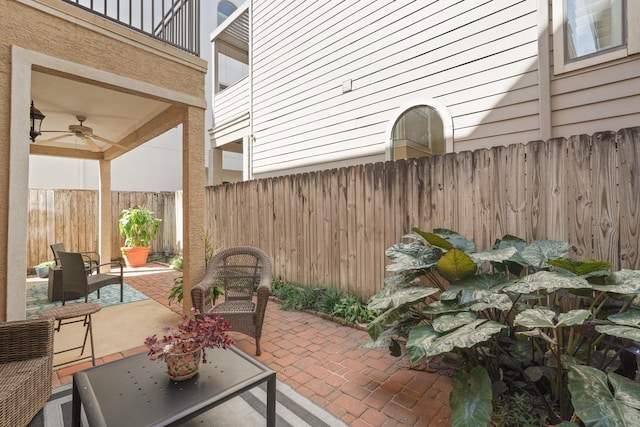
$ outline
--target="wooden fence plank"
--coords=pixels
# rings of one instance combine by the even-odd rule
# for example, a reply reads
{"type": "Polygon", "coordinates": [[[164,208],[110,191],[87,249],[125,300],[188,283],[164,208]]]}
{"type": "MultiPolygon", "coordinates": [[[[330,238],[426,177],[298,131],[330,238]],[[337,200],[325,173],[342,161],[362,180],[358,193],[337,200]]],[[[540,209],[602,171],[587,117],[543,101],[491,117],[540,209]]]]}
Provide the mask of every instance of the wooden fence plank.
{"type": "Polygon", "coordinates": [[[528,218],[526,186],[527,179],[526,172],[526,146],[519,144],[506,147],[504,147],[504,167],[503,171],[498,178],[503,184],[505,201],[504,218],[505,229],[496,237],[500,238],[507,234],[509,234],[523,239],[527,239],[527,228],[528,218]]]}
{"type": "Polygon", "coordinates": [[[615,147],[615,132],[602,132],[592,135],[592,171],[593,175],[592,186],[593,201],[592,216],[592,256],[596,259],[608,260],[612,263],[612,267],[615,272],[620,269],[618,230],[619,226],[619,208],[617,203],[618,173],[617,175],[618,164],[617,151],[615,147]]]}
{"type": "Polygon", "coordinates": [[[638,195],[640,191],[640,126],[629,129],[624,129],[617,134],[617,144],[619,152],[619,176],[618,180],[620,224],[619,228],[620,250],[620,267],[630,269],[640,269],[640,199],[638,195]]]}
{"type": "MultiPolygon", "coordinates": [[[[592,243],[592,201],[591,187],[592,181],[590,158],[592,153],[590,139],[586,134],[569,138],[568,144],[568,160],[573,166],[567,173],[568,194],[571,195],[567,198],[568,206],[568,216],[573,219],[569,222],[568,236],[571,243],[569,254],[571,258],[583,260],[591,253],[592,243]]],[[[550,235],[546,238],[554,238],[550,235]]]]}

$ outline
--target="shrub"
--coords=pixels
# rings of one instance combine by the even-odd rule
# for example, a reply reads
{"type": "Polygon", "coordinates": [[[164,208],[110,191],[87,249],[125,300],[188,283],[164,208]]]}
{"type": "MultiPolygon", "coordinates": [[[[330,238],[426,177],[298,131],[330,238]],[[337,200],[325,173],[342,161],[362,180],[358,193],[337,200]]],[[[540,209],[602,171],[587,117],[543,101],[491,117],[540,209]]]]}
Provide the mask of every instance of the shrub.
{"type": "Polygon", "coordinates": [[[578,261],[566,259],[569,243],[544,240],[529,243],[513,236],[507,236],[497,241],[491,250],[477,251],[473,242],[450,230],[437,229],[430,233],[414,228],[414,233],[405,236],[410,242],[396,244],[385,251],[392,263],[386,268],[395,274],[385,279],[385,287],[369,301],[368,308],[382,312],[367,328],[372,340],[366,347],[388,347],[392,355],[401,356],[401,343],[406,342],[406,352],[411,361],[445,355],[459,361],[453,378],[450,399],[452,425],[485,426],[492,421],[494,401],[517,395],[532,396],[530,413],[543,412],[541,423],[572,425],[569,421],[575,414],[584,425],[630,425],[640,418],[640,387],[631,380],[638,372],[634,357],[626,357],[627,351],[636,352],[635,341],[640,340],[640,310],[637,306],[640,272],[633,270],[609,271],[610,265],[601,261],[578,261]]]}

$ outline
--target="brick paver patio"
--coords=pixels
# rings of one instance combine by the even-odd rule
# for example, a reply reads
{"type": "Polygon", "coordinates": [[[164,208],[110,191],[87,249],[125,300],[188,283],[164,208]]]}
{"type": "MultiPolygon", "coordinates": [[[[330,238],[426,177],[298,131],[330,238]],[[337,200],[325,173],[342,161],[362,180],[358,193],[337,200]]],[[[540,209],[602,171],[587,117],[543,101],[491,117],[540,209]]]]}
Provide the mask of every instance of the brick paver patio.
{"type": "MultiPolygon", "coordinates": [[[[358,343],[367,342],[368,336],[365,331],[345,326],[306,312],[292,312],[280,310],[278,303],[270,301],[267,309],[262,340],[262,354],[256,358],[276,371],[279,379],[353,427],[378,426],[450,426],[448,399],[451,386],[449,377],[430,372],[408,369],[406,358],[396,358],[389,355],[386,349],[362,349],[357,347],[358,343]]],[[[181,314],[181,306],[167,303],[167,295],[173,284],[173,278],[181,273],[157,264],[148,264],[146,268],[130,270],[126,274],[126,282],[160,303],[181,314]]],[[[54,372],[54,387],[71,381],[73,372],[91,367],[90,362],[66,367],[54,372]]],[[[241,334],[232,332],[236,345],[250,355],[255,355],[255,344],[254,339],[241,334]]],[[[102,363],[145,351],[144,345],[127,351],[102,358],[96,363],[102,363]]]]}

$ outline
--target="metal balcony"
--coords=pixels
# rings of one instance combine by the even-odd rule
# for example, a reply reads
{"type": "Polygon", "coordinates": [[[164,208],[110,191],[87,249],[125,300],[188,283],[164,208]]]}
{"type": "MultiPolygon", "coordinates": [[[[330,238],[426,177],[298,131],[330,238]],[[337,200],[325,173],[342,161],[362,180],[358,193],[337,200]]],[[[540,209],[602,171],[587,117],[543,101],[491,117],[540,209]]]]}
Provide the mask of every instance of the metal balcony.
{"type": "Polygon", "coordinates": [[[195,55],[199,56],[200,50],[200,0],[79,0],[62,0],[65,2],[78,6],[95,14],[162,41],[195,55]]]}

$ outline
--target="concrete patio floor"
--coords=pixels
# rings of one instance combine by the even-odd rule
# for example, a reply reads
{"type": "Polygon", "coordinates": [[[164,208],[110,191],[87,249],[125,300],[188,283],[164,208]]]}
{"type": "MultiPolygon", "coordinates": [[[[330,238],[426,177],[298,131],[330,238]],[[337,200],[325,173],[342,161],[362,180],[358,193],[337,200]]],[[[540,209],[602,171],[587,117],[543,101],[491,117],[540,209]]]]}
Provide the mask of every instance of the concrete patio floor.
{"type": "MultiPolygon", "coordinates": [[[[451,387],[450,377],[435,373],[409,369],[406,357],[396,358],[389,355],[386,349],[361,349],[356,346],[369,338],[365,331],[345,326],[309,313],[282,311],[277,303],[269,301],[263,331],[261,356],[255,356],[255,341],[250,337],[234,332],[230,333],[239,348],[276,371],[279,379],[350,425],[358,427],[371,426],[450,426],[448,398],[451,387]]],[[[181,306],[168,304],[167,295],[178,272],[159,264],[149,264],[143,268],[129,270],[125,275],[127,283],[174,311],[181,314],[181,306]]],[[[73,373],[91,366],[90,361],[55,370],[53,377],[53,387],[71,382],[73,373]]],[[[143,345],[98,359],[95,363],[102,363],[146,351],[143,345]]]]}

